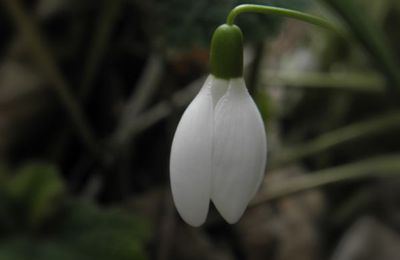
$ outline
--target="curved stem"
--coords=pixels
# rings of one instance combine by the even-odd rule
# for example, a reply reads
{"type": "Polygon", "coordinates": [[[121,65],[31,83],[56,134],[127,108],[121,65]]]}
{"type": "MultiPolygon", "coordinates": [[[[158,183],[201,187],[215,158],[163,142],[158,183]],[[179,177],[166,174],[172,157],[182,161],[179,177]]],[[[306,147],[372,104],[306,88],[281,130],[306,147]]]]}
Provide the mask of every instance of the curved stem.
{"type": "Polygon", "coordinates": [[[338,28],[332,23],[320,17],[312,15],[298,11],[282,8],[270,6],[249,4],[242,4],[244,5],[239,5],[232,9],[227,18],[227,25],[233,25],[235,19],[239,14],[248,12],[255,13],[268,14],[272,14],[284,16],[292,18],[306,22],[315,25],[331,30],[335,32],[343,37],[345,36],[344,32],[338,28]]]}

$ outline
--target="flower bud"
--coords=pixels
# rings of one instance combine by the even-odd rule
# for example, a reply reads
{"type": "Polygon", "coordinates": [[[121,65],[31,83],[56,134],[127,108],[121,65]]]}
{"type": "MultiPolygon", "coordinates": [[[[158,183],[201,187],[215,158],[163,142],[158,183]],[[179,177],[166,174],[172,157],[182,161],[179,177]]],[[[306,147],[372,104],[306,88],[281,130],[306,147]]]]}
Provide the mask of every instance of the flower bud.
{"type": "Polygon", "coordinates": [[[243,73],[243,37],[240,28],[235,25],[231,25],[223,24],[216,29],[213,35],[211,43],[210,60],[210,66],[211,74],[218,78],[226,79],[242,77],[243,73]]]}

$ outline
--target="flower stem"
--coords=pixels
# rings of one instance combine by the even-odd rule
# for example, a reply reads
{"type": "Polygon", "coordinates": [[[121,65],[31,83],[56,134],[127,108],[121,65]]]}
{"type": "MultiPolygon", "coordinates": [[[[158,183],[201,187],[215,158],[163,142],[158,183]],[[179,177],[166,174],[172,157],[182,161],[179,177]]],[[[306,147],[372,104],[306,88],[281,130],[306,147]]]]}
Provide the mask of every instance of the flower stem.
{"type": "Polygon", "coordinates": [[[296,19],[318,26],[328,29],[335,32],[345,38],[347,38],[343,31],[338,28],[332,23],[320,17],[312,15],[298,11],[277,7],[261,5],[247,4],[242,4],[244,5],[239,5],[232,9],[227,18],[227,25],[233,25],[235,19],[239,14],[248,12],[252,13],[271,14],[279,15],[288,17],[296,19]]]}

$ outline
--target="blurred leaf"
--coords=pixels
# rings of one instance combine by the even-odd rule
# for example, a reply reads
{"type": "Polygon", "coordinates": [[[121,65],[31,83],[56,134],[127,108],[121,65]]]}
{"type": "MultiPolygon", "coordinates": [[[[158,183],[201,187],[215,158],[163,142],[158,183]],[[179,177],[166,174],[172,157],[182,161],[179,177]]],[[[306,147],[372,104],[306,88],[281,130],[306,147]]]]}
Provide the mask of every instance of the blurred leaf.
{"type": "Polygon", "coordinates": [[[397,88],[397,92],[400,93],[400,74],[399,65],[396,60],[392,50],[389,47],[386,41],[386,38],[381,28],[378,28],[374,22],[369,19],[362,10],[354,1],[342,0],[323,0],[326,2],[345,20],[351,31],[358,40],[369,53],[374,60],[378,68],[385,74],[389,81],[388,87],[397,88]]]}
{"type": "MultiPolygon", "coordinates": [[[[51,164],[42,162],[34,162],[25,165],[15,172],[13,178],[7,179],[7,174],[4,174],[4,182],[0,182],[5,188],[0,190],[0,222],[11,231],[14,228],[18,230],[18,235],[14,231],[8,238],[4,232],[0,241],[0,259],[15,260],[50,260],[55,259],[62,260],[72,259],[76,260],[91,259],[121,259],[146,259],[144,248],[145,241],[149,239],[150,229],[149,224],[139,217],[127,212],[115,209],[101,209],[89,203],[69,201],[63,201],[65,189],[56,167],[51,164]],[[40,228],[47,222],[55,223],[59,225],[47,225],[45,230],[40,228]],[[64,214],[54,214],[63,212],[64,214]]],[[[0,168],[0,179],[3,171],[0,168]]]]}
{"type": "Polygon", "coordinates": [[[58,211],[61,205],[60,203],[65,191],[63,184],[56,167],[50,164],[38,162],[34,162],[26,165],[19,169],[14,177],[9,184],[9,189],[11,196],[20,212],[25,213],[20,215],[25,217],[23,220],[29,227],[36,228],[51,217],[54,213],[58,211]]]}
{"type": "Polygon", "coordinates": [[[400,111],[392,111],[392,112],[359,122],[354,123],[323,134],[308,142],[294,146],[281,149],[271,160],[269,164],[269,168],[275,168],[312,155],[316,155],[335,148],[341,145],[372,137],[388,133],[390,130],[397,131],[400,126],[400,111]]]}
{"type": "Polygon", "coordinates": [[[88,256],[83,254],[75,249],[69,247],[62,243],[55,241],[44,241],[36,240],[26,237],[16,237],[18,238],[9,239],[5,241],[1,241],[0,252],[0,259],[15,260],[55,260],[53,259],[62,260],[81,260],[88,259],[88,256]]]}
{"type": "Polygon", "coordinates": [[[149,238],[150,230],[149,224],[142,219],[134,215],[123,212],[119,210],[101,210],[87,203],[71,203],[60,232],[61,238],[71,245],[78,248],[97,259],[146,259],[142,244],[149,238]]]}
{"type": "Polygon", "coordinates": [[[53,259],[62,260],[80,260],[91,259],[87,255],[83,254],[78,250],[76,248],[72,248],[68,246],[63,243],[52,241],[44,241],[46,242],[34,243],[35,247],[35,259],[40,260],[55,260],[53,259]]]}
{"type": "Polygon", "coordinates": [[[309,174],[296,176],[284,181],[280,180],[275,183],[266,180],[268,189],[266,189],[253,200],[250,205],[255,206],[282,197],[308,190],[345,181],[370,178],[380,178],[399,177],[400,169],[400,154],[388,154],[386,155],[378,156],[355,162],[311,172],[309,174]]]}
{"type": "Polygon", "coordinates": [[[273,106],[271,104],[271,100],[270,96],[266,93],[262,91],[257,91],[255,94],[255,101],[260,112],[264,121],[265,121],[271,118],[271,111],[273,108],[273,106]]]}

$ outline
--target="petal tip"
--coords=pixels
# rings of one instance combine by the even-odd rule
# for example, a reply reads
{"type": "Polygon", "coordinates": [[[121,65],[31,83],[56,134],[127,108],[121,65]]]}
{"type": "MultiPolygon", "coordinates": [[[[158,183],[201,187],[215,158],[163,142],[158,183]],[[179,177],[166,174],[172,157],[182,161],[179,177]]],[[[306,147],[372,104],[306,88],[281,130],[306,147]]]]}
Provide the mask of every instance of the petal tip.
{"type": "Polygon", "coordinates": [[[193,227],[197,227],[195,228],[199,227],[205,223],[205,219],[201,221],[193,220],[184,219],[182,218],[187,224],[193,227]]]}
{"type": "Polygon", "coordinates": [[[199,210],[198,208],[194,210],[186,208],[181,208],[183,207],[177,206],[180,204],[176,204],[177,207],[176,207],[179,214],[183,221],[190,225],[194,227],[198,227],[205,223],[208,212],[208,206],[199,210]]]}
{"type": "Polygon", "coordinates": [[[240,213],[242,214],[222,214],[221,212],[221,216],[225,219],[225,221],[230,224],[235,224],[239,221],[242,216],[244,212],[240,213]]]}
{"type": "Polygon", "coordinates": [[[243,215],[247,207],[247,203],[246,205],[241,204],[240,206],[238,203],[228,203],[222,201],[224,200],[219,200],[215,198],[212,200],[216,208],[225,221],[230,224],[234,224],[238,222],[243,215]]]}

